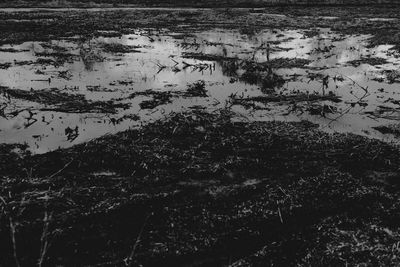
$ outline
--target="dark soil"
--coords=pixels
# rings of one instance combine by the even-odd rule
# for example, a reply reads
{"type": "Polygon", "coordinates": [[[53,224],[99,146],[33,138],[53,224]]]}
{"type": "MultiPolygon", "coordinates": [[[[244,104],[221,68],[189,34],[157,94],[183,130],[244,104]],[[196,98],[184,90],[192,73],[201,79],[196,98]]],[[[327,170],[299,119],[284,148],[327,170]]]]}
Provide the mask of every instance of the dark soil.
{"type": "Polygon", "coordinates": [[[2,146],[0,156],[8,159],[0,162],[2,214],[0,228],[1,265],[15,266],[14,252],[21,266],[34,266],[39,259],[41,244],[51,244],[43,257],[44,265],[77,265],[124,266],[128,264],[148,266],[268,266],[293,266],[297,265],[328,266],[349,265],[398,266],[399,218],[400,155],[398,148],[382,142],[353,135],[329,134],[321,132],[312,123],[256,122],[242,121],[227,109],[211,114],[200,111],[175,114],[137,130],[132,130],[109,136],[70,148],[33,156],[23,152],[16,153],[13,146],[2,146]]]}

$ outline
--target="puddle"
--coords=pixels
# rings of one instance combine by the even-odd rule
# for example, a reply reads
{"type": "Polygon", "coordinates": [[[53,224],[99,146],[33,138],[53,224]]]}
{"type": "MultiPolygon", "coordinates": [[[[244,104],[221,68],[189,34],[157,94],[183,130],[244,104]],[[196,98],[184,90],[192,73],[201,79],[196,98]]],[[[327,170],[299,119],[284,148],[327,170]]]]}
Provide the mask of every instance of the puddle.
{"type": "Polygon", "coordinates": [[[398,19],[396,18],[371,18],[367,20],[372,21],[380,21],[384,22],[391,21],[395,21],[398,19]]]}
{"type": "MultiPolygon", "coordinates": [[[[4,90],[0,97],[0,143],[27,143],[33,152],[40,153],[75,144],[142,125],[164,116],[170,112],[191,108],[216,109],[231,105],[233,96],[242,98],[264,96],[272,93],[276,95],[311,94],[330,94],[340,97],[342,101],[335,103],[330,101],[304,102],[283,101],[268,103],[254,103],[253,108],[247,108],[242,105],[233,105],[233,109],[254,120],[308,120],[319,124],[323,130],[356,133],[386,140],[390,138],[376,131],[373,127],[394,122],[400,115],[398,103],[392,100],[399,99],[398,84],[387,82],[384,72],[399,68],[400,58],[390,50],[391,46],[367,47],[368,35],[338,35],[327,29],[315,29],[311,32],[300,30],[267,30],[253,34],[245,34],[238,30],[221,29],[190,32],[172,32],[167,29],[142,29],[133,34],[116,37],[101,37],[83,41],[80,37],[44,42],[27,42],[20,45],[7,45],[0,47],[0,86],[20,90],[18,98],[4,90]],[[271,70],[280,83],[267,85],[244,78],[243,65],[251,61],[261,63],[269,61],[266,43],[270,44],[270,62],[283,62],[271,70]],[[78,103],[65,100],[64,110],[54,109],[65,95],[88,101],[85,106],[80,107],[81,112],[65,111],[78,103]],[[188,95],[188,89],[199,81],[204,81],[205,95],[188,95]],[[286,67],[289,59],[308,62],[303,66],[286,67]],[[56,98],[53,105],[48,105],[39,97],[56,98]],[[322,90],[323,78],[329,75],[327,88],[322,90]],[[375,113],[384,107],[391,112],[375,113]],[[96,111],[84,109],[93,104],[96,111]],[[104,112],[104,105],[113,112],[104,112]],[[34,102],[30,99],[35,94],[34,102]]],[[[112,32],[103,32],[104,36],[112,36],[112,32]]]]}
{"type": "Polygon", "coordinates": [[[311,16],[301,16],[301,18],[306,19],[311,18],[315,18],[325,20],[336,20],[340,18],[336,16],[319,16],[315,17],[311,16]]]}

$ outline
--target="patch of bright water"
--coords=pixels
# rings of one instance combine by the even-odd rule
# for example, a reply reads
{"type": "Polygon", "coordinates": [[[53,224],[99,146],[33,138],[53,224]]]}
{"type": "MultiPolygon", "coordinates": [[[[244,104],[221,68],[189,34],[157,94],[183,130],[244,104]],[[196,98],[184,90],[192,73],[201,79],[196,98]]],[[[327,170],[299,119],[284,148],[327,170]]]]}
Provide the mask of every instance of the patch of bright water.
{"type": "Polygon", "coordinates": [[[396,18],[370,18],[369,21],[379,21],[384,22],[391,21],[395,21],[398,19],[396,18]]]}
{"type": "Polygon", "coordinates": [[[248,84],[240,80],[220,61],[183,58],[184,53],[206,54],[221,57],[238,57],[237,61],[252,60],[259,62],[267,62],[266,42],[271,44],[271,60],[279,58],[306,59],[312,62],[303,68],[281,68],[272,70],[286,80],[282,87],[275,88],[277,93],[290,94],[297,92],[322,93],[322,77],[329,75],[329,87],[325,90],[343,98],[341,103],[324,102],[338,110],[332,114],[313,115],[303,106],[286,103],[267,104],[262,110],[249,110],[237,105],[232,108],[252,119],[265,120],[273,119],[294,121],[305,119],[320,124],[323,129],[330,131],[350,132],[384,139],[388,138],[375,131],[372,127],[393,122],[387,118],[377,118],[369,115],[382,105],[398,108],[385,102],[389,99],[400,99],[398,85],[375,80],[383,70],[396,69],[400,62],[390,51],[391,45],[368,48],[366,41],[371,36],[361,35],[351,36],[332,33],[329,29],[321,29],[311,38],[302,30],[266,30],[253,35],[242,34],[238,31],[221,29],[184,34],[171,32],[167,29],[157,30],[138,30],[135,34],[125,35],[120,38],[110,37],[101,37],[86,41],[76,38],[52,41],[47,43],[29,42],[13,46],[9,45],[1,46],[0,63],[12,63],[10,68],[0,69],[0,86],[30,91],[51,88],[70,94],[81,94],[91,101],[112,101],[131,104],[129,109],[118,109],[117,114],[87,114],[40,111],[45,105],[0,95],[3,111],[6,115],[0,118],[0,143],[26,142],[36,154],[62,147],[66,147],[108,134],[125,130],[159,118],[172,111],[179,111],[195,106],[214,109],[229,105],[230,95],[257,96],[265,94],[258,84],[248,84]],[[147,90],[184,92],[188,85],[199,80],[205,80],[208,97],[173,97],[172,102],[149,110],[141,110],[138,103],[151,97],[144,96],[129,98],[132,93],[147,90]],[[64,60],[59,64],[36,64],[37,58],[58,59],[54,56],[46,57],[42,52],[53,53],[60,51],[69,54],[68,60],[64,60]],[[127,53],[107,53],[103,49],[106,43],[129,45],[137,51],[127,53]],[[386,59],[388,63],[375,66],[367,64],[353,65],[348,62],[369,57],[386,59]],[[77,129],[78,134],[74,140],[67,140],[66,128],[77,129]],[[132,114],[140,116],[140,120],[129,119],[132,114]],[[37,121],[30,125],[31,112],[37,121]],[[201,68],[199,64],[208,65],[207,69],[201,68]],[[354,104],[361,99],[363,104],[354,104]],[[10,48],[18,50],[6,52],[10,48]]]}

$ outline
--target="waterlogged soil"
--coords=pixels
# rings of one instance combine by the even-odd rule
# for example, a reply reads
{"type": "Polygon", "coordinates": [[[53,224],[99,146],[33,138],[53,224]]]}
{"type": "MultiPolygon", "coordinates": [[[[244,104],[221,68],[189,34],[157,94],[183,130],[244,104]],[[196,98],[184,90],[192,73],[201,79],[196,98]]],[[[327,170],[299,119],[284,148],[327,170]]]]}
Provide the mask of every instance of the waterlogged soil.
{"type": "Polygon", "coordinates": [[[22,10],[4,9],[0,23],[3,31],[0,50],[0,78],[1,94],[0,141],[8,143],[27,143],[33,153],[40,153],[83,142],[111,133],[115,133],[153,121],[170,112],[201,106],[210,110],[223,107],[230,107],[252,120],[312,121],[327,131],[350,132],[391,141],[397,139],[392,135],[385,135],[374,128],[393,123],[400,118],[398,98],[399,64],[396,35],[396,19],[386,19],[391,15],[398,17],[390,9],[377,9],[375,17],[370,16],[369,9],[360,10],[353,24],[342,21],[346,15],[354,15],[357,9],[330,9],[339,16],[329,17],[323,9],[315,9],[316,15],[311,17],[303,11],[294,9],[280,10],[275,8],[254,10],[246,9],[217,10],[199,9],[176,10],[162,9],[128,9],[82,10],[22,10]],[[197,83],[205,83],[201,94],[190,94],[187,89],[197,83]],[[75,138],[69,138],[70,129],[78,129],[75,138]],[[391,33],[384,38],[376,39],[383,32],[391,33]],[[328,83],[323,87],[323,80],[326,76],[328,83]]]}
{"type": "Polygon", "coordinates": [[[212,10],[203,9],[175,10],[150,9],[98,10],[3,10],[0,18],[0,98],[0,245],[2,266],[335,266],[399,266],[400,240],[400,161],[399,148],[395,141],[399,134],[399,95],[398,9],[340,8],[281,9],[272,8],[255,10],[244,9],[212,10]]]}

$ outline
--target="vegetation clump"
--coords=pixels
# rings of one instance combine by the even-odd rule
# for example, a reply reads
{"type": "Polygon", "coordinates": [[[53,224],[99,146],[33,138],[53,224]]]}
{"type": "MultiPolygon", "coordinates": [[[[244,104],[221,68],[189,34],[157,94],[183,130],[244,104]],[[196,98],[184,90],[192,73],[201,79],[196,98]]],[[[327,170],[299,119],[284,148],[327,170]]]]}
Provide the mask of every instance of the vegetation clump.
{"type": "Polygon", "coordinates": [[[398,124],[390,124],[388,125],[377,126],[373,128],[380,132],[384,134],[392,134],[399,138],[400,134],[400,125],[398,124]]]}
{"type": "Polygon", "coordinates": [[[140,53],[140,51],[135,49],[131,46],[118,43],[104,43],[103,42],[102,47],[105,52],[112,53],[140,53]]]}
{"type": "Polygon", "coordinates": [[[8,62],[6,63],[0,63],[0,69],[7,69],[11,67],[12,65],[13,64],[8,62]]]}
{"type": "Polygon", "coordinates": [[[128,97],[130,98],[134,98],[138,96],[142,96],[151,97],[153,98],[148,100],[143,100],[139,105],[141,109],[153,109],[161,105],[167,104],[172,102],[172,98],[173,96],[172,92],[168,91],[157,91],[149,89],[149,90],[138,92],[133,93],[128,97]]]}
{"type": "Polygon", "coordinates": [[[86,99],[84,95],[76,94],[69,94],[61,91],[56,88],[50,89],[32,90],[28,91],[19,89],[12,89],[5,87],[0,87],[0,92],[10,97],[39,103],[45,105],[39,110],[46,111],[53,111],[69,113],[117,113],[117,108],[126,109],[130,106],[128,104],[116,103],[113,101],[90,101],[86,99]]]}
{"type": "Polygon", "coordinates": [[[205,88],[205,81],[203,80],[199,80],[187,86],[187,90],[185,94],[185,95],[193,97],[207,97],[207,91],[205,88]]]}
{"type": "Polygon", "coordinates": [[[373,57],[364,57],[358,60],[354,60],[347,63],[349,64],[356,67],[360,66],[362,64],[367,64],[372,66],[383,65],[388,63],[388,61],[387,60],[383,58],[373,57]]]}
{"type": "Polygon", "coordinates": [[[287,102],[292,103],[307,102],[311,102],[330,101],[334,103],[338,103],[342,101],[340,97],[332,94],[325,95],[317,94],[318,93],[310,94],[306,93],[290,94],[287,95],[283,94],[272,93],[274,94],[269,94],[265,95],[250,97],[241,97],[236,95],[232,95],[231,98],[233,104],[237,104],[239,105],[244,104],[248,102],[257,102],[265,104],[272,103],[280,103],[287,102]]]}

